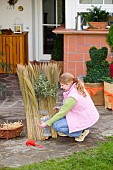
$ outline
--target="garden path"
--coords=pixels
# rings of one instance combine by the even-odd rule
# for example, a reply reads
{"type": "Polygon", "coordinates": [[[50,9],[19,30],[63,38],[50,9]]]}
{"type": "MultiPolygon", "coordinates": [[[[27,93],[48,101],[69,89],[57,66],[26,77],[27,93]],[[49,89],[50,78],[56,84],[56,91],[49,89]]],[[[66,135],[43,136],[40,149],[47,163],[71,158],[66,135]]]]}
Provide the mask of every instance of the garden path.
{"type": "MultiPolygon", "coordinates": [[[[104,106],[98,106],[97,108],[99,112],[100,116],[100,118],[98,122],[92,127],[89,134],[83,142],[79,143],[80,142],[75,142],[73,138],[65,137],[60,137],[60,136],[56,139],[51,139],[43,141],[36,141],[36,143],[41,144],[45,147],[42,149],[37,147],[27,146],[26,147],[27,136],[26,123],[25,112],[22,97],[20,93],[16,94],[16,91],[12,96],[0,100],[0,123],[8,121],[13,121],[22,120],[24,124],[24,128],[19,138],[6,140],[2,139],[0,139],[0,168],[5,166],[16,167],[21,166],[26,164],[30,164],[36,162],[40,162],[43,160],[47,160],[53,158],[64,156],[67,156],[73,153],[75,153],[90,148],[95,147],[98,141],[102,141],[106,139],[104,138],[107,136],[113,135],[113,111],[104,108],[104,106]]],[[[14,84],[18,86],[17,79],[13,80],[12,86],[14,86],[14,84]]],[[[20,90],[18,89],[13,87],[13,89],[20,90]]]]}

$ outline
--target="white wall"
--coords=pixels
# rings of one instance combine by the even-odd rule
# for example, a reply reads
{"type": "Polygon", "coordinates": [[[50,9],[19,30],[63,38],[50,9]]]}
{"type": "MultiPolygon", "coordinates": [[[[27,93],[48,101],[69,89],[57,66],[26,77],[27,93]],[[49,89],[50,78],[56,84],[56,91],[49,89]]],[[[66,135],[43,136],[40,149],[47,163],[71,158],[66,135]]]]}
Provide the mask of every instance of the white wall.
{"type": "MultiPolygon", "coordinates": [[[[77,12],[87,12],[87,8],[91,8],[92,4],[79,4],[79,0],[65,0],[65,11],[66,17],[65,21],[66,19],[65,28],[68,29],[75,29],[76,25],[76,21],[75,17],[77,16],[77,12]]],[[[105,10],[110,13],[113,13],[113,4],[95,4],[95,6],[102,7],[101,9],[105,10]]],[[[106,0],[107,3],[111,1],[108,1],[106,0]]]]}
{"type": "Polygon", "coordinates": [[[0,0],[0,25],[2,28],[3,29],[7,29],[12,28],[10,29],[15,30],[13,29],[13,25],[14,23],[16,18],[20,18],[18,19],[22,20],[23,25],[23,29],[24,31],[28,31],[29,32],[28,37],[29,56],[29,60],[32,61],[33,59],[32,41],[32,0],[18,0],[19,1],[15,4],[15,8],[9,9],[9,4],[8,6],[7,0],[0,0]],[[19,11],[18,8],[19,6],[23,6],[23,11],[19,11]],[[25,2],[27,1],[27,3],[25,2]]]}
{"type": "MultiPolygon", "coordinates": [[[[7,2],[9,0],[0,0],[0,26],[2,26],[2,28],[11,28],[13,31],[13,25],[15,21],[16,18],[20,18],[22,20],[23,24],[23,30],[29,32],[28,37],[29,60],[32,61],[36,59],[38,62],[39,57],[43,54],[41,54],[39,52],[42,47],[43,41],[42,43],[42,38],[40,38],[42,33],[41,21],[42,15],[41,6],[42,8],[42,0],[18,0],[17,4],[16,4],[14,9],[9,9],[9,6],[7,2]],[[18,11],[18,7],[20,6],[23,6],[24,10],[22,11],[18,11]]],[[[84,5],[86,4],[80,5],[79,4],[79,0],[65,0],[66,16],[66,24],[65,22],[66,29],[75,29],[75,25],[76,25],[75,21],[75,17],[77,13],[78,10],[78,12],[83,11],[85,11],[88,6],[84,5]]],[[[107,11],[113,11],[113,5],[108,4],[103,6],[107,11]]]]}
{"type": "Polygon", "coordinates": [[[68,29],[75,29],[75,24],[76,26],[75,20],[76,12],[75,8],[76,10],[76,0],[65,0],[65,18],[66,16],[65,21],[66,21],[65,24],[65,28],[68,29]]]}

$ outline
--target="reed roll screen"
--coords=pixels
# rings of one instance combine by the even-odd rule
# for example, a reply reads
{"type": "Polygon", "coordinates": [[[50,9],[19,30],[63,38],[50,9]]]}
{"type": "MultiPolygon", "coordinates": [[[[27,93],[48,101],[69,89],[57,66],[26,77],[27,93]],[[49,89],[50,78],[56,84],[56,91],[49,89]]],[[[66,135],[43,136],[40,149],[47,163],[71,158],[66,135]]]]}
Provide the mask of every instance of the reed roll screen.
{"type": "MultiPolygon", "coordinates": [[[[45,63],[38,65],[39,64],[34,64],[28,63],[28,65],[22,65],[18,64],[17,67],[17,73],[19,78],[20,86],[23,98],[24,105],[26,114],[27,130],[27,133],[28,139],[39,140],[44,140],[49,138],[48,132],[47,134],[45,131],[47,129],[42,129],[37,125],[48,116],[51,118],[56,113],[53,109],[56,105],[57,100],[57,96],[55,97],[49,96],[40,98],[40,109],[38,103],[39,95],[37,98],[34,88],[34,83],[39,77],[39,73],[44,73],[51,84],[56,85],[54,84],[58,85],[59,76],[60,74],[60,70],[58,65],[54,63],[45,63]],[[47,114],[45,115],[44,111],[46,111],[47,114]]],[[[50,129],[52,139],[53,138],[57,138],[57,134],[52,127],[50,129]]]]}

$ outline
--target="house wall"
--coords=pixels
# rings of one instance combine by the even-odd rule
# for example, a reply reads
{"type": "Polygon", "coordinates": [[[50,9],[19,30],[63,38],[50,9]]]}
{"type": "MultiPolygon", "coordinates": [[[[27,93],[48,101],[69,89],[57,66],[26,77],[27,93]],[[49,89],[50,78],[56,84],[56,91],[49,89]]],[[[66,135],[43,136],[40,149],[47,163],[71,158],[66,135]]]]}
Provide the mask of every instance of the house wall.
{"type": "MultiPolygon", "coordinates": [[[[9,0],[0,0],[0,28],[5,28],[9,29],[10,27],[13,31],[13,25],[15,22],[16,18],[18,18],[22,21],[23,25],[23,31],[27,31],[29,32],[28,37],[28,45],[29,53],[28,51],[29,56],[29,60],[32,61],[36,59],[38,62],[39,56],[41,56],[41,53],[39,53],[40,49],[42,48],[43,44],[42,38],[40,38],[42,34],[42,29],[41,25],[42,19],[42,13],[41,9],[42,5],[42,0],[18,0],[18,2],[16,4],[14,9],[9,9],[9,6],[7,2],[9,0]],[[19,6],[23,6],[24,10],[20,12],[18,9],[19,6]]],[[[79,0],[65,0],[65,11],[66,17],[65,22],[65,28],[68,29],[75,29],[76,27],[76,22],[75,17],[77,14],[77,10],[78,12],[83,11],[85,11],[88,6],[84,5],[82,5],[82,6],[78,4],[79,0]]],[[[106,10],[113,11],[113,5],[110,5],[110,4],[106,6],[106,10]]],[[[44,56],[44,54],[42,57],[43,60],[44,56]]]]}
{"type": "MultiPolygon", "coordinates": [[[[87,9],[88,8],[92,8],[92,4],[84,4],[79,4],[79,0],[65,0],[65,18],[66,16],[65,21],[65,28],[68,29],[76,29],[77,16],[77,12],[88,12],[87,9]]],[[[113,4],[93,4],[94,5],[100,7],[101,5],[101,9],[108,11],[109,13],[113,13],[113,4]]]]}
{"type": "Polygon", "coordinates": [[[81,32],[79,31],[71,32],[71,29],[66,35],[64,32],[64,72],[68,72],[72,73],[76,77],[82,75],[86,75],[86,61],[90,60],[89,51],[90,47],[94,46],[98,48],[105,47],[103,46],[108,47],[109,51],[109,53],[107,59],[108,61],[112,60],[110,58],[110,50],[106,42],[106,36],[107,32],[102,33],[100,30],[100,33],[98,32],[91,31],[93,32],[88,31],[84,32],[85,31],[81,32]]]}
{"type": "Polygon", "coordinates": [[[75,0],[71,0],[71,3],[69,0],[65,0],[65,28],[68,29],[75,29],[76,25],[75,19],[76,13],[76,1],[75,0]]]}
{"type": "Polygon", "coordinates": [[[18,21],[17,17],[18,19],[19,17],[19,19],[23,24],[23,29],[24,31],[28,31],[29,32],[28,37],[29,60],[33,60],[33,59],[32,55],[33,57],[32,42],[32,0],[27,0],[27,2],[26,4],[26,0],[17,0],[19,1],[15,4],[15,8],[14,9],[9,7],[9,3],[8,5],[7,0],[0,0],[0,28],[3,29],[7,29],[12,28],[10,29],[14,30],[13,24],[17,23],[18,21]],[[23,6],[23,11],[19,11],[18,8],[19,6],[23,6]]]}
{"type": "Polygon", "coordinates": [[[97,48],[107,47],[108,49],[108,53],[107,60],[110,61],[111,61],[110,54],[110,48],[106,42],[106,35],[108,34],[108,30],[102,30],[97,31],[97,30],[94,31],[90,30],[86,30],[78,31],[74,29],[65,29],[63,25],[62,26],[55,29],[54,32],[54,33],[59,34],[64,34],[64,70],[62,71],[72,73],[75,77],[80,76],[86,75],[86,61],[90,60],[89,51],[89,49],[93,46],[95,46],[97,48]]]}

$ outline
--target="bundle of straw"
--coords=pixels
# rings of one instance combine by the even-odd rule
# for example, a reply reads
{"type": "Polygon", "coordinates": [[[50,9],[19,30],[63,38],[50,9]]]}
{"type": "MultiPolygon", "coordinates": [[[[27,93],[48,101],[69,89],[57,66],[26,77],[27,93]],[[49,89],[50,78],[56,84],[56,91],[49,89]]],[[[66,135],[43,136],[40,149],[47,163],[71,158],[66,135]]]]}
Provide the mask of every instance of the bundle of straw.
{"type": "MultiPolygon", "coordinates": [[[[39,64],[41,65],[34,64],[30,64],[26,65],[27,66],[17,65],[17,73],[19,78],[20,86],[23,98],[25,108],[26,112],[27,128],[28,134],[28,138],[31,139],[37,140],[41,140],[45,139],[43,130],[36,125],[40,123],[40,113],[37,111],[39,110],[38,107],[37,99],[35,93],[33,85],[36,80],[37,79],[40,72],[43,72],[47,77],[51,84],[58,84],[58,81],[60,73],[59,66],[58,68],[57,64],[51,63],[39,64]]],[[[46,99],[42,99],[41,102],[41,108],[42,110],[46,110],[47,109],[50,115],[51,118],[55,113],[53,110],[54,105],[55,107],[56,101],[58,99],[56,99],[52,97],[47,97],[46,99]]],[[[57,137],[57,133],[51,128],[52,137],[55,138],[57,137]]]]}
{"type": "Polygon", "coordinates": [[[43,132],[42,130],[38,128],[37,124],[40,123],[39,113],[38,115],[37,111],[38,113],[37,99],[36,99],[34,90],[31,82],[28,75],[28,66],[26,66],[18,65],[17,68],[17,73],[19,78],[20,86],[23,98],[26,113],[27,127],[27,131],[29,140],[30,139],[38,140],[42,140],[43,138],[43,132]]]}
{"type": "MultiPolygon", "coordinates": [[[[43,64],[42,67],[42,69],[47,77],[51,84],[58,84],[58,83],[60,72],[58,65],[54,63],[50,63],[47,65],[48,64],[43,64]]],[[[55,113],[55,110],[54,112],[53,108],[56,104],[56,101],[57,99],[50,97],[48,97],[47,100],[48,111],[50,115],[51,118],[55,113]]],[[[51,128],[52,137],[55,138],[57,137],[57,133],[52,129],[54,128],[51,128]]]]}

